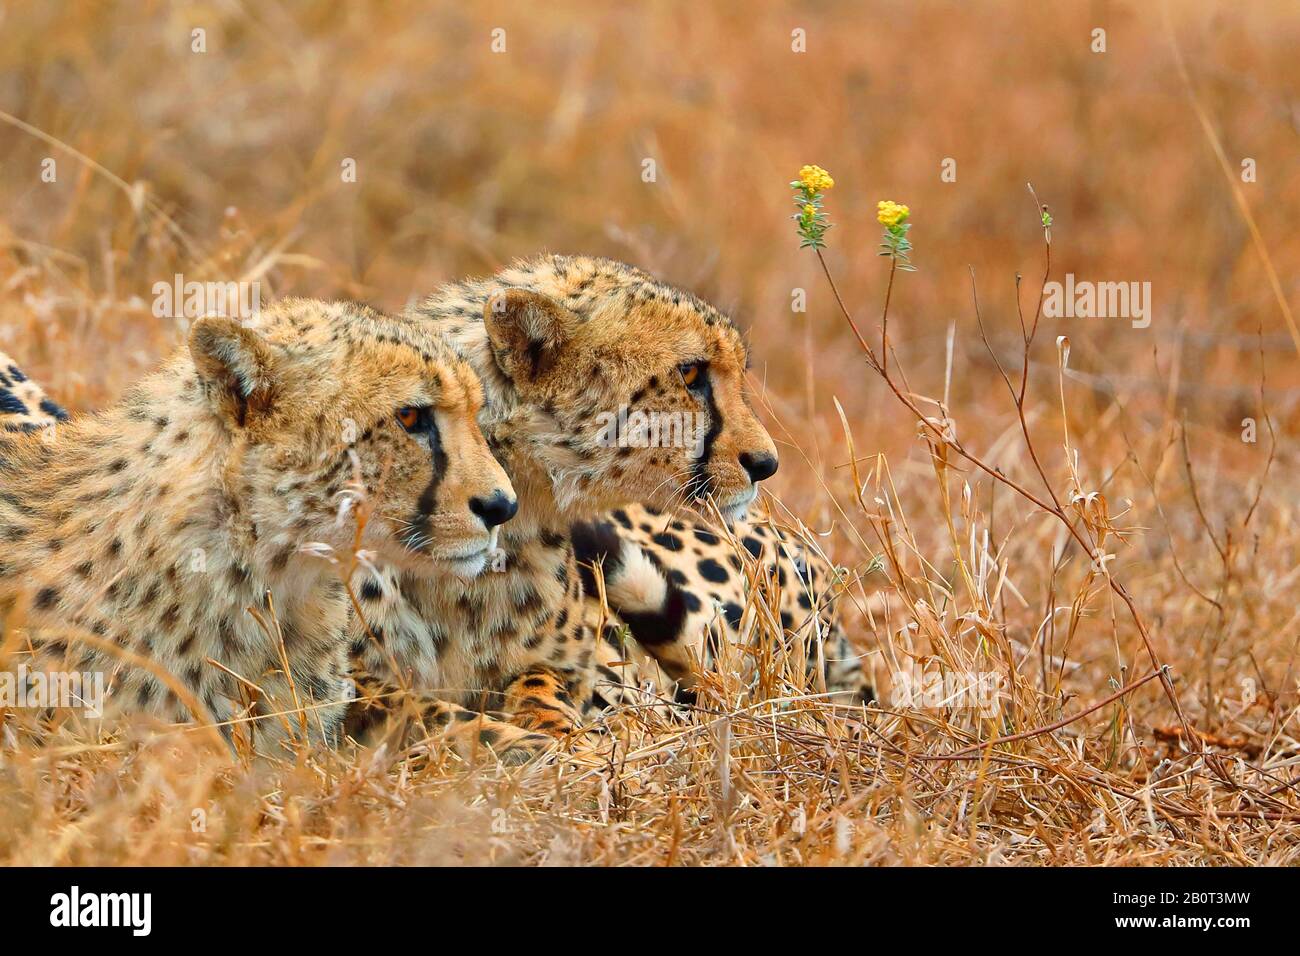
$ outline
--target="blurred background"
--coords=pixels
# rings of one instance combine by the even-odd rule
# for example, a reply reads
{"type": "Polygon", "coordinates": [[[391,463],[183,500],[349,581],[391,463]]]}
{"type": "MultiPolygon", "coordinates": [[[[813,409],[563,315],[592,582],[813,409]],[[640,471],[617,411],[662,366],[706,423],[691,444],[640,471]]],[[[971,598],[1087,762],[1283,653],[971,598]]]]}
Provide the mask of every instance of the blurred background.
{"type": "MultiPolygon", "coordinates": [[[[394,311],[443,282],[547,250],[622,258],[703,295],[734,316],[753,341],[755,386],[784,458],[774,489],[814,528],[834,531],[840,558],[859,567],[872,556],[839,531],[850,482],[838,398],[862,456],[886,452],[903,503],[936,516],[930,460],[911,420],[860,360],[813,256],[796,244],[788,182],[806,162],[833,173],[827,260],[868,338],[874,338],[888,268],[877,255],[876,201],[891,198],[912,207],[915,273],[901,276],[893,292],[890,334],[913,392],[948,399],[961,437],[1010,473],[1027,474],[1014,411],[974,322],[970,269],[974,270],[990,346],[1011,369],[1019,366],[1016,273],[1030,314],[1043,272],[1043,236],[1027,182],[1051,209],[1054,277],[1151,283],[1151,326],[1136,330],[1126,319],[1045,319],[1031,360],[1030,421],[1054,484],[1066,490],[1055,337],[1072,341],[1065,402],[1085,484],[1110,496],[1136,532],[1121,561],[1171,643],[1216,621],[1206,663],[1235,660],[1268,616],[1278,642],[1271,675],[1289,674],[1296,618],[1283,612],[1296,564],[1294,450],[1300,354],[1233,188],[1248,202],[1285,297],[1294,303],[1300,259],[1300,10],[1293,3],[1125,2],[835,2],[583,4],[229,3],[5,3],[0,23],[0,343],[74,410],[103,406],[183,338],[175,322],[151,315],[151,286],[181,272],[187,280],[259,279],[264,298],[287,293],[356,298],[394,311]],[[1246,615],[1226,621],[1186,589],[1225,587],[1205,526],[1221,541],[1230,531],[1276,561],[1276,574],[1258,574],[1246,615]],[[1251,525],[1243,522],[1271,451],[1266,412],[1277,430],[1276,458],[1251,525]],[[1192,101],[1195,97],[1223,148],[1227,177],[1192,101]],[[1191,498],[1183,447],[1198,482],[1204,521],[1191,498]],[[1258,442],[1242,441],[1243,418],[1257,420],[1258,442]],[[1256,182],[1241,182],[1241,161],[1254,160],[1256,182]],[[57,180],[42,181],[44,159],[55,159],[57,180]],[[806,312],[791,310],[796,289],[806,290],[806,312]],[[1186,80],[1175,65],[1175,37],[1188,67],[1186,80]]],[[[1018,585],[1029,596],[1057,531],[1007,495],[994,534],[1025,533],[1018,585]]],[[[913,529],[923,544],[946,539],[938,520],[913,529]]]]}

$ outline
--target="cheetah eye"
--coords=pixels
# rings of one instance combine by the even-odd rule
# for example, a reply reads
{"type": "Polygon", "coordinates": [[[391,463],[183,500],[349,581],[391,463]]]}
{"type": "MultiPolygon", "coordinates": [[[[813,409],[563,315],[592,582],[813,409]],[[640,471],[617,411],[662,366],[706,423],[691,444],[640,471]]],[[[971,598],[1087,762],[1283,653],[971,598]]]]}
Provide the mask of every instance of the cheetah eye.
{"type": "Polygon", "coordinates": [[[419,407],[405,406],[397,409],[396,416],[399,423],[407,432],[415,434],[428,431],[432,423],[432,412],[430,407],[419,407]]]}
{"type": "Polygon", "coordinates": [[[687,388],[697,390],[704,388],[707,384],[707,378],[705,374],[707,363],[701,360],[680,365],[678,369],[683,381],[687,388]]]}

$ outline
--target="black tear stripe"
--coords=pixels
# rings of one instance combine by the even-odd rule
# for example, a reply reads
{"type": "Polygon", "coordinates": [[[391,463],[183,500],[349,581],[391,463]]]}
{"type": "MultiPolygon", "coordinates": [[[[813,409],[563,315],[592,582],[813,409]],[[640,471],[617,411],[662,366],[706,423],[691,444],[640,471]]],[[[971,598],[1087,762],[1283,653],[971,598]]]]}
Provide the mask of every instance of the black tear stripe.
{"type": "Polygon", "coordinates": [[[616,580],[623,563],[623,543],[611,523],[604,521],[578,521],[571,526],[570,535],[581,580],[586,594],[595,596],[597,592],[592,564],[601,562],[603,578],[608,582],[616,580]]]}
{"type": "Polygon", "coordinates": [[[448,458],[442,446],[440,436],[436,424],[431,422],[428,434],[433,466],[433,474],[429,484],[422,493],[418,501],[416,514],[406,538],[408,545],[430,532],[430,519],[435,509],[437,498],[437,491],[447,469],[448,458]]]}
{"type": "Polygon", "coordinates": [[[703,498],[708,492],[709,477],[707,473],[707,467],[712,454],[713,444],[722,429],[723,419],[715,401],[711,383],[708,379],[706,370],[706,386],[701,390],[706,398],[710,422],[701,449],[700,455],[692,465],[691,476],[687,485],[688,494],[693,499],[703,498]]]}

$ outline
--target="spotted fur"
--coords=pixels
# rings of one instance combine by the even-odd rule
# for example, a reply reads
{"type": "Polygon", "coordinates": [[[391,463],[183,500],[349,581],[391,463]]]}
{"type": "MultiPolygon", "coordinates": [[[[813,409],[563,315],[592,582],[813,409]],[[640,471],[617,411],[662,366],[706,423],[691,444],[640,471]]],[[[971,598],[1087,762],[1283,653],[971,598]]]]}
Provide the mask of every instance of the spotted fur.
{"type": "Polygon", "coordinates": [[[602,647],[598,665],[608,687],[615,687],[620,700],[641,700],[635,689],[649,689],[657,696],[691,702],[702,672],[724,664],[730,670],[751,671],[764,650],[760,636],[779,629],[794,660],[802,660],[807,686],[836,702],[855,705],[874,700],[874,691],[865,678],[859,659],[836,617],[837,573],[822,555],[773,521],[737,522],[723,535],[713,524],[687,512],[668,515],[652,507],[635,505],[615,510],[598,520],[574,524],[573,538],[585,578],[589,620],[600,621],[608,652],[602,647]],[[749,600],[756,585],[777,599],[770,603],[749,600]],[[775,616],[771,622],[757,620],[770,605],[775,616]],[[605,603],[600,604],[596,574],[600,574],[605,603]]]}
{"type": "MultiPolygon", "coordinates": [[[[519,515],[501,529],[499,557],[491,569],[471,579],[382,569],[378,576],[366,571],[359,585],[362,610],[353,632],[356,669],[385,686],[402,685],[463,707],[491,710],[498,719],[485,725],[501,748],[526,756],[538,749],[535,736],[566,737],[578,724],[598,682],[596,637],[586,620],[583,586],[570,532],[573,523],[637,500],[667,506],[711,500],[729,514],[738,515],[756,495],[756,481],[776,470],[775,448],[743,394],[747,349],[731,320],[703,301],[620,262],[582,257],[549,256],[518,263],[493,277],[448,285],[408,313],[446,337],[482,378],[485,396],[484,432],[519,494],[519,515]],[[665,415],[698,414],[699,441],[657,448],[609,441],[608,416],[623,407],[665,415]]],[[[357,733],[375,732],[358,708],[357,733]]]]}
{"type": "Polygon", "coordinates": [[[17,362],[4,353],[0,351],[0,432],[20,432],[31,431],[67,420],[68,416],[64,409],[50,399],[41,388],[24,374],[17,362]]]}
{"type": "Polygon", "coordinates": [[[433,570],[485,549],[490,535],[473,506],[474,499],[514,493],[475,424],[482,396],[476,375],[419,322],[390,318],[358,305],[289,299],[265,310],[253,328],[222,317],[196,322],[188,346],[109,409],[50,429],[0,437],[0,616],[19,640],[0,640],[0,651],[13,651],[7,666],[107,673],[111,708],[180,722],[205,710],[229,734],[260,748],[289,737],[333,738],[346,703],[348,596],[340,573],[355,548],[386,564],[433,570]],[[409,432],[396,413],[401,408],[420,408],[431,428],[409,432]]]}

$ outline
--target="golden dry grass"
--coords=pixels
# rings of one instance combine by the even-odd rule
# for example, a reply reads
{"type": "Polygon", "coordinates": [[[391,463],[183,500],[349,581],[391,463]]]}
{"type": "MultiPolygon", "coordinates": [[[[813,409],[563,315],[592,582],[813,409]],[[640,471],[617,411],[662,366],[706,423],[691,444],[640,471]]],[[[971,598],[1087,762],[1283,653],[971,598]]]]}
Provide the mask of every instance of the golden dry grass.
{"type": "Polygon", "coordinates": [[[1296,15],[1287,4],[1176,3],[1171,18],[1189,73],[1181,76],[1158,4],[1038,4],[665,4],[595,13],[577,4],[427,9],[404,3],[29,5],[8,9],[0,36],[0,108],[31,127],[0,124],[0,344],[76,411],[103,406],[182,338],[174,323],[150,316],[151,284],[170,279],[260,278],[264,292],[356,297],[394,310],[440,282],[546,249],[624,258],[715,300],[750,330],[760,403],[782,450],[778,511],[851,572],[845,611],[885,702],[857,721],[832,713],[780,652],[764,659],[754,687],[725,672],[712,678],[703,713],[679,726],[633,712],[596,749],[528,771],[505,771],[447,753],[305,752],[282,764],[234,762],[195,732],[134,727],[103,741],[70,727],[46,749],[0,752],[0,861],[11,863],[841,863],[1186,864],[1295,862],[1300,838],[1297,739],[1297,347],[1263,263],[1266,253],[1291,301],[1300,264],[1296,15]],[[1057,519],[932,441],[863,359],[811,253],[796,251],[785,182],[806,161],[835,173],[827,262],[866,339],[874,344],[888,269],[875,255],[877,199],[909,203],[919,272],[896,280],[890,309],[891,371],[915,395],[942,400],[964,446],[1092,534],[1110,519],[1108,571],[1124,585],[1151,640],[1057,519]],[[1044,319],[1031,352],[1025,418],[1041,477],[996,363],[1018,380],[1021,338],[1016,299],[1033,315],[1044,249],[1026,181],[1053,210],[1053,275],[1152,283],[1156,314],[1147,330],[1116,319],[1044,319]],[[963,709],[894,707],[890,676],[913,661],[948,672],[998,672],[1007,689],[996,721],[963,709]],[[1110,698],[1154,673],[1153,656],[1168,668],[1189,737],[1158,678],[1110,698]],[[1074,492],[1104,494],[1108,514],[1069,504],[1074,492]],[[968,264],[977,276],[987,349],[975,319],[968,264]],[[1257,161],[1258,183],[1235,179],[1241,157],[1257,161]],[[1058,335],[1071,340],[1069,371],[1058,375],[1058,335]],[[793,28],[808,30],[808,54],[789,52],[793,28]],[[1093,27],[1107,28],[1108,53],[1089,51],[1093,27]],[[192,28],[206,28],[208,53],[189,52],[192,28]],[[357,159],[358,183],[339,181],[343,158],[357,159]],[[492,28],[506,28],[507,53],[490,52],[492,28]],[[957,182],[940,182],[943,158],[957,159],[957,182]],[[44,157],[57,159],[57,183],[39,179],[44,157]],[[807,290],[808,312],[791,313],[794,288],[807,290]],[[658,182],[640,180],[645,157],[657,159],[658,182]],[[1257,420],[1258,442],[1242,442],[1243,418],[1257,420]],[[1259,224],[1255,239],[1233,188],[1259,224]]]}

